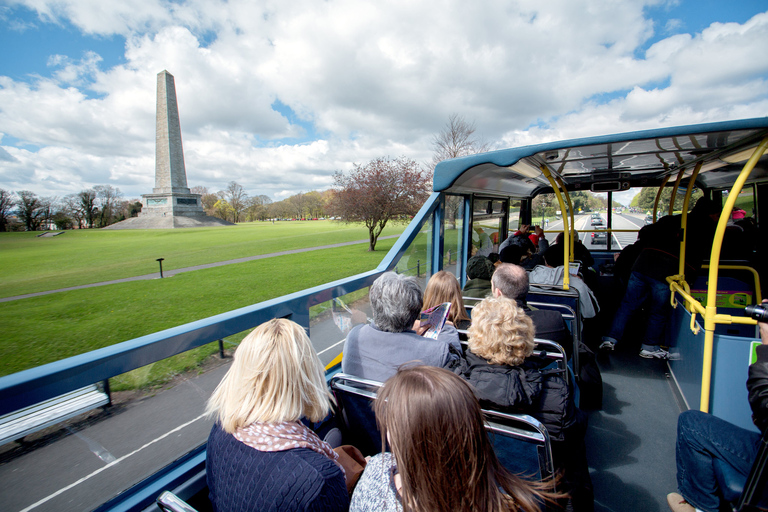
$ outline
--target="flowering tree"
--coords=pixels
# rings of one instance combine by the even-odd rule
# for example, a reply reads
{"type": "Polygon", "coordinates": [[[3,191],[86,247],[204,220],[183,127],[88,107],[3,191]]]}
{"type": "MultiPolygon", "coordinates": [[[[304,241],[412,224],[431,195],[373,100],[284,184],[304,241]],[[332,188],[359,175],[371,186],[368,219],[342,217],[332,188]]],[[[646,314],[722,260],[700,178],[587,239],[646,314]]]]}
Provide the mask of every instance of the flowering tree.
{"type": "Polygon", "coordinates": [[[330,214],[339,217],[346,222],[363,222],[369,231],[369,251],[374,251],[377,240],[388,221],[405,220],[416,214],[429,195],[430,173],[420,168],[415,161],[401,157],[397,159],[381,158],[375,159],[363,166],[356,164],[354,169],[348,175],[338,171],[334,176],[334,194],[329,206],[330,214]]]}

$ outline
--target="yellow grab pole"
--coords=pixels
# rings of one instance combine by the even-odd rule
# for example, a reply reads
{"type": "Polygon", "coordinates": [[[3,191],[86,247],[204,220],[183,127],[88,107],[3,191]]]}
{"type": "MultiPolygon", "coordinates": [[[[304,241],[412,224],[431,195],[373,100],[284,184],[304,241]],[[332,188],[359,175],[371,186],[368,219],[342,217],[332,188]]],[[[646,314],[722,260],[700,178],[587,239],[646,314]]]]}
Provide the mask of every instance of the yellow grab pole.
{"type": "Polygon", "coordinates": [[[668,174],[664,179],[662,183],[657,191],[656,197],[654,202],[652,223],[656,223],[657,216],[658,206],[662,192],[670,178],[668,174]]]}
{"type": "Polygon", "coordinates": [[[568,192],[562,180],[558,177],[555,178],[558,184],[562,189],[566,199],[570,214],[571,222],[571,231],[572,235],[570,239],[570,260],[565,261],[573,261],[574,257],[574,253],[575,235],[576,234],[575,225],[574,209],[568,192]]]}
{"type": "MultiPolygon", "coordinates": [[[[568,216],[564,214],[563,216],[564,230],[563,229],[564,237],[563,243],[564,247],[564,264],[563,289],[568,291],[569,287],[570,278],[568,262],[570,261],[568,253],[570,242],[570,238],[568,222],[568,216]]],[[[565,211],[566,206],[564,202],[558,186],[546,165],[541,165],[541,171],[548,180],[557,198],[561,211],[565,211]]]]}
{"type": "Polygon", "coordinates": [[[704,318],[705,337],[702,374],[700,410],[704,412],[709,412],[710,395],[714,333],[716,314],[716,298],[719,263],[723,236],[735,202],[743,186],[757,162],[768,147],[768,137],[765,137],[757,147],[752,155],[745,165],[730,191],[723,207],[714,237],[710,259],[710,265],[708,279],[707,301],[704,318]]]}
{"type": "Polygon", "coordinates": [[[674,210],[674,204],[676,197],[676,192],[678,188],[685,171],[684,167],[679,172],[677,177],[673,188],[671,192],[670,202],[668,210],[668,215],[672,215],[674,210]]]}
{"type": "Polygon", "coordinates": [[[679,264],[679,270],[678,274],[682,280],[685,280],[684,274],[686,251],[687,227],[687,218],[691,194],[695,185],[695,181],[703,163],[699,162],[694,169],[689,181],[684,200],[681,222],[681,227],[683,230],[683,238],[680,243],[679,264]]]}

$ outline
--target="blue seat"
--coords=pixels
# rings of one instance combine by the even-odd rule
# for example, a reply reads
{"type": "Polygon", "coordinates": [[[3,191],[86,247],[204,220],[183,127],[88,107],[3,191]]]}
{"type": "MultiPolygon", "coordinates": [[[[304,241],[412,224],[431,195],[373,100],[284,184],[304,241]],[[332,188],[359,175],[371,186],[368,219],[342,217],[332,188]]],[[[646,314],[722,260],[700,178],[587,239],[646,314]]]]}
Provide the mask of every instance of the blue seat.
{"type": "MultiPolygon", "coordinates": [[[[525,415],[483,410],[487,421],[486,428],[493,443],[497,456],[505,467],[513,473],[533,479],[544,479],[552,476],[554,467],[549,436],[544,425],[535,418],[525,415]]],[[[331,378],[330,386],[340,408],[344,424],[345,441],[358,447],[364,455],[373,455],[382,451],[381,436],[372,407],[381,383],[340,373],[331,378]]]]}

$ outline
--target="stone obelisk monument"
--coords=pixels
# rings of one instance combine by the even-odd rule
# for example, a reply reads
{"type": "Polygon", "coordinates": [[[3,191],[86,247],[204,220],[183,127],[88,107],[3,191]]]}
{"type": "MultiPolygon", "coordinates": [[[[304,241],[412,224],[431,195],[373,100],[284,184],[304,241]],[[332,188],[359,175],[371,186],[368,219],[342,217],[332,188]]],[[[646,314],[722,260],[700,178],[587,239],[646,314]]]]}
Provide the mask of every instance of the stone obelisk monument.
{"type": "Polygon", "coordinates": [[[153,229],[229,225],[234,225],[227,221],[205,215],[201,200],[201,195],[191,193],[187,183],[174,78],[168,71],[164,70],[157,75],[156,147],[155,186],[152,193],[142,195],[142,209],[138,216],[109,226],[108,229],[153,229]]]}
{"type": "Polygon", "coordinates": [[[183,216],[192,217],[205,215],[199,194],[192,194],[188,188],[185,169],[174,77],[165,70],[157,75],[156,145],[155,187],[152,194],[142,195],[143,201],[141,216],[183,216]]]}

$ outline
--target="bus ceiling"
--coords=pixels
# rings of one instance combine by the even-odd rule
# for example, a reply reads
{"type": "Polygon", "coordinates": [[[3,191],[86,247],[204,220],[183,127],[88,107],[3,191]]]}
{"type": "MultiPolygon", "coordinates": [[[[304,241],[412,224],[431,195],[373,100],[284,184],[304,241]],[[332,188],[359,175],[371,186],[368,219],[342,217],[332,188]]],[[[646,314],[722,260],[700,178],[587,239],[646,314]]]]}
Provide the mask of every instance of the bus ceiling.
{"type": "MultiPolygon", "coordinates": [[[[542,171],[544,167],[570,191],[589,190],[596,192],[619,191],[635,187],[659,186],[669,177],[672,184],[683,169],[682,183],[686,183],[697,164],[702,163],[696,182],[702,187],[709,189],[723,187],[733,182],[756,147],[768,134],[768,118],[751,119],[659,129],[555,142],[490,152],[444,161],[436,166],[433,187],[435,191],[459,194],[490,194],[519,198],[525,198],[552,191],[549,181],[542,171]]],[[[768,180],[768,156],[762,155],[750,177],[750,182],[768,180]]]]}

